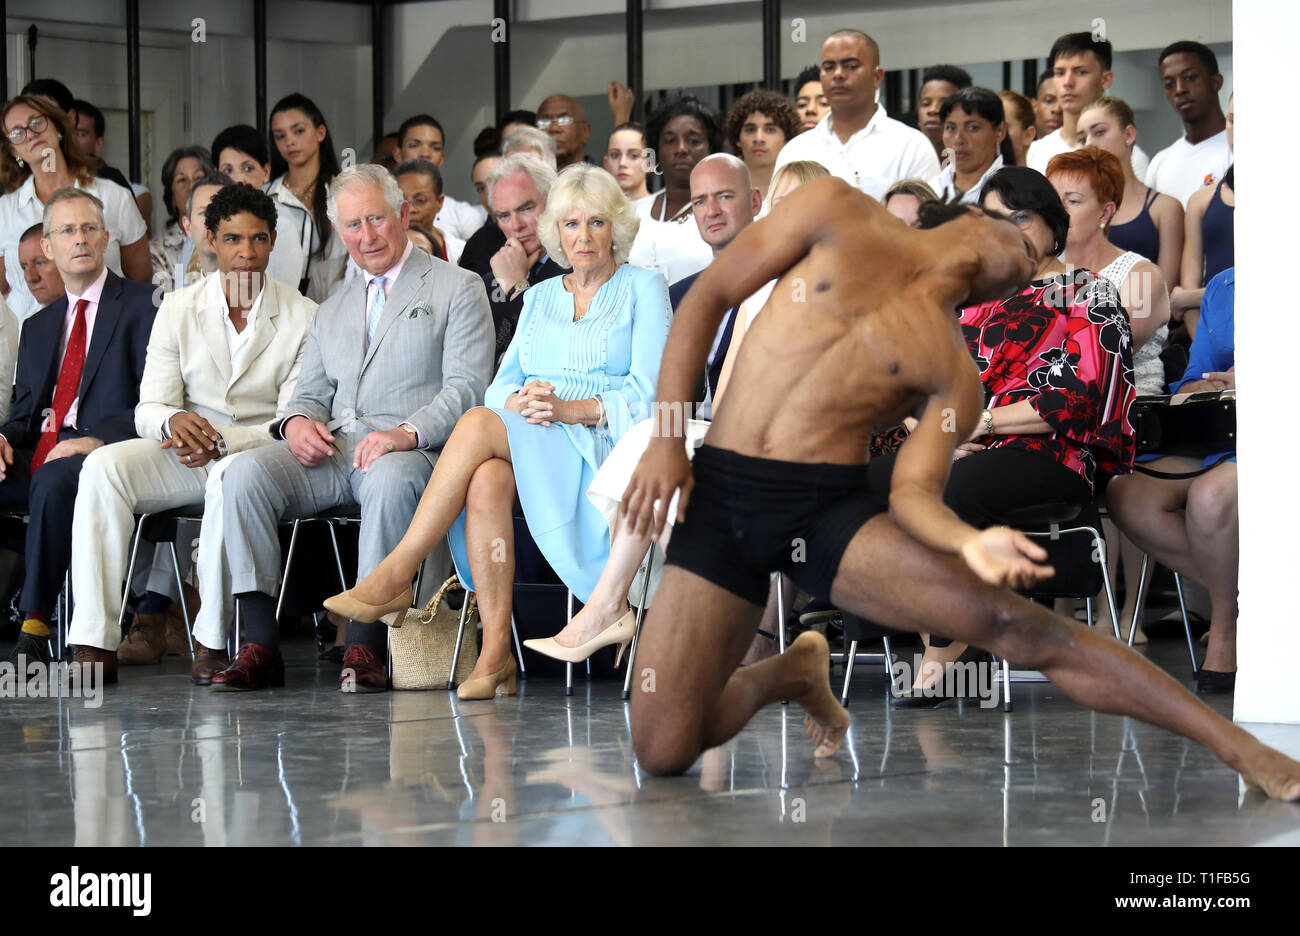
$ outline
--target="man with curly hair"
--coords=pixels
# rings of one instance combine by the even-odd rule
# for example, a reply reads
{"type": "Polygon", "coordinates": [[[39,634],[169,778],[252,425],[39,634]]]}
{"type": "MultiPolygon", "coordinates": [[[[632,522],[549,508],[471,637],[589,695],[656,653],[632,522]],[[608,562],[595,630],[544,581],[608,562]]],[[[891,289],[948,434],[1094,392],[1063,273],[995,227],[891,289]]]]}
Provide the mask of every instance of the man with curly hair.
{"type": "Polygon", "coordinates": [[[759,89],[746,93],[733,104],[726,118],[725,131],[731,150],[741,157],[749,171],[752,185],[760,191],[762,198],[766,200],[777,156],[786,143],[795,137],[802,129],[797,111],[784,96],[768,90],[759,89]]]}

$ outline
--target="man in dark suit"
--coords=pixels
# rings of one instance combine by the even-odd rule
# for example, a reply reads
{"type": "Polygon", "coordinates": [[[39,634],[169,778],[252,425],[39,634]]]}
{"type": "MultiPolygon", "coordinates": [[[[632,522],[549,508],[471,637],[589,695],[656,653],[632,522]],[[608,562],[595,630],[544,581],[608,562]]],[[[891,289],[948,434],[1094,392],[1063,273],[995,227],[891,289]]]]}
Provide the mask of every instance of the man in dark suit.
{"type": "MultiPolygon", "coordinates": [[[[80,469],[87,454],[102,445],[136,437],[134,415],[155,311],[152,285],[121,279],[106,268],[103,258],[109,241],[100,200],[87,191],[70,187],[56,190],[45,207],[43,250],[60,271],[67,294],[35,314],[25,323],[20,340],[14,401],[9,421],[0,431],[0,509],[29,509],[30,517],[26,532],[26,580],[19,600],[26,619],[13,656],[46,657],[47,623],[70,564],[72,519],[80,469]]],[[[116,681],[116,654],[96,648],[77,647],[76,663],[104,663],[104,680],[116,681]]],[[[80,548],[93,549],[95,544],[80,544],[80,548]]]]}
{"type": "MultiPolygon", "coordinates": [[[[729,154],[713,154],[702,159],[693,169],[690,177],[692,212],[702,238],[711,247],[715,257],[746,227],[751,224],[761,209],[762,199],[760,191],[752,185],[749,172],[743,161],[729,154]]],[[[711,419],[711,403],[734,329],[737,307],[727,311],[716,335],[708,357],[702,388],[697,389],[696,400],[704,400],[698,416],[702,419],[711,419]]],[[[696,272],[670,285],[670,301],[675,311],[700,274],[696,272]]]]}
{"type": "Polygon", "coordinates": [[[537,235],[538,220],[545,209],[550,188],[556,177],[555,171],[539,158],[529,153],[516,153],[504,158],[488,179],[488,198],[493,216],[506,239],[505,244],[492,256],[488,269],[476,268],[471,270],[483,278],[491,309],[496,336],[494,366],[510,343],[523,306],[523,294],[531,285],[561,274],[566,270],[547,255],[537,235]]]}

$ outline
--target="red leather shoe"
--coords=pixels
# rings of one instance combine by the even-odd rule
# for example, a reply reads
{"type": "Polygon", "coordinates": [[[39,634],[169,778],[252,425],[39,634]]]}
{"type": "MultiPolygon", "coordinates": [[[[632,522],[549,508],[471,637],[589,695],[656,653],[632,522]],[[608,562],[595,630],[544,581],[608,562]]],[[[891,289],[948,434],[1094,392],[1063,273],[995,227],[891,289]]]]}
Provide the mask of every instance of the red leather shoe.
{"type": "Polygon", "coordinates": [[[255,643],[246,643],[240,647],[233,664],[211,677],[214,691],[245,691],[284,686],[285,674],[283,658],[279,652],[255,643]]]}
{"type": "Polygon", "coordinates": [[[369,647],[362,645],[352,645],[347,647],[344,655],[340,679],[340,691],[361,693],[382,692],[388,690],[388,681],[384,661],[369,647]]]}

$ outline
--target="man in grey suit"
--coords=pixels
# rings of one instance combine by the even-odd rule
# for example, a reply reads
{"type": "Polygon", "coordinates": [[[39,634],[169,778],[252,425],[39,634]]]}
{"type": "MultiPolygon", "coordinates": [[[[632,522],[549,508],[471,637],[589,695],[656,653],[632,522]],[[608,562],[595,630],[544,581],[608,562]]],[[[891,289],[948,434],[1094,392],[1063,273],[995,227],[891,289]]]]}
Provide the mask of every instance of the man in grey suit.
{"type": "MultiPolygon", "coordinates": [[[[394,178],[380,166],[367,164],[346,168],[330,183],[328,214],[351,256],[364,273],[335,292],[319,308],[307,338],[301,375],[286,417],[271,433],[284,440],[244,454],[229,465],[220,482],[225,549],[243,626],[243,642],[232,665],[212,678],[218,690],[246,690],[284,684],[274,598],[281,564],[277,525],[281,520],[312,516],[335,507],[361,506],[358,576],[367,575],[396,545],[408,527],[440,450],[463,412],[481,403],[491,376],[495,332],[482,279],[412,248],[404,233],[410,208],[394,178]]],[[[340,688],[346,691],[381,691],[387,688],[385,669],[386,626],[351,622],[340,688]]]]}

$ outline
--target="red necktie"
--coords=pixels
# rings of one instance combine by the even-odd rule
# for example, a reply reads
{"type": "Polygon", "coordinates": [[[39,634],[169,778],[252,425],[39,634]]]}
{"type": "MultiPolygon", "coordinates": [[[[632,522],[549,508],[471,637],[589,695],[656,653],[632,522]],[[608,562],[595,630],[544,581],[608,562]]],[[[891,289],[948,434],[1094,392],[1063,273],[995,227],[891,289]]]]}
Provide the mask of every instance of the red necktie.
{"type": "Polygon", "coordinates": [[[89,303],[87,299],[79,299],[76,306],[74,322],[64,355],[53,397],[53,417],[42,426],[42,432],[30,468],[32,474],[42,466],[51,450],[57,442],[59,431],[73,403],[77,398],[84,365],[87,340],[85,311],[89,303]]]}

